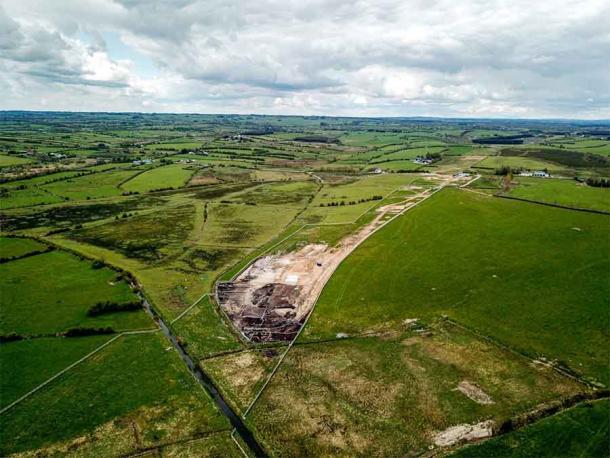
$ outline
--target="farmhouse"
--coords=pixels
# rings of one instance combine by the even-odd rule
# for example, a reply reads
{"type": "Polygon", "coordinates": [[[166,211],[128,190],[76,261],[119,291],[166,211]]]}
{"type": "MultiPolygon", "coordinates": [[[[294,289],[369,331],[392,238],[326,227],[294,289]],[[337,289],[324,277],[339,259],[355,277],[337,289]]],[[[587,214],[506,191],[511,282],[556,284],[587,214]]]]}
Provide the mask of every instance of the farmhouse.
{"type": "Polygon", "coordinates": [[[432,163],[432,159],[427,158],[423,156],[417,156],[413,161],[414,163],[424,165],[428,165],[432,163]]]}
{"type": "Polygon", "coordinates": [[[542,177],[546,178],[550,177],[550,174],[545,171],[534,171],[531,175],[531,176],[536,177],[542,177]]]}

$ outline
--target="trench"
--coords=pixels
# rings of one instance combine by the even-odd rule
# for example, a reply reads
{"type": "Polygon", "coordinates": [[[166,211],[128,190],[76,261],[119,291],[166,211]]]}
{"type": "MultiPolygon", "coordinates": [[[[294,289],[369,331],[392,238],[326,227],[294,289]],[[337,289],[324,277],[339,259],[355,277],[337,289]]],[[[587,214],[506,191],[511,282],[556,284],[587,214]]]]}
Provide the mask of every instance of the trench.
{"type": "Polygon", "coordinates": [[[175,335],[167,325],[163,319],[143,296],[139,294],[143,302],[143,306],[147,312],[160,327],[165,336],[168,338],[180,357],[186,365],[189,371],[206,392],[208,393],[222,414],[226,417],[253,454],[257,457],[266,457],[268,456],[262,447],[237,413],[229,406],[212,380],[192,358],[180,343],[175,335]]]}

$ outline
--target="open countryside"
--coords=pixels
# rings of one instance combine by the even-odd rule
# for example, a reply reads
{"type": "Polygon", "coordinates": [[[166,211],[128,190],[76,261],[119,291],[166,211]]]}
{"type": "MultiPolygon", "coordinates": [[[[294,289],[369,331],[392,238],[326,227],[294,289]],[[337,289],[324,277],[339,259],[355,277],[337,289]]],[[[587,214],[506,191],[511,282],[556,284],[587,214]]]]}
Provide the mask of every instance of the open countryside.
{"type": "Polygon", "coordinates": [[[557,456],[557,437],[573,456],[602,456],[609,443],[607,420],[608,379],[609,157],[567,145],[588,144],[608,134],[605,129],[538,121],[512,122],[508,146],[505,124],[440,119],[432,123],[406,119],[168,115],[79,114],[65,133],[65,114],[4,112],[1,123],[2,175],[1,300],[0,448],[3,456],[243,456],[454,456],[557,456]],[[54,144],[52,155],[40,145],[54,144]]]}

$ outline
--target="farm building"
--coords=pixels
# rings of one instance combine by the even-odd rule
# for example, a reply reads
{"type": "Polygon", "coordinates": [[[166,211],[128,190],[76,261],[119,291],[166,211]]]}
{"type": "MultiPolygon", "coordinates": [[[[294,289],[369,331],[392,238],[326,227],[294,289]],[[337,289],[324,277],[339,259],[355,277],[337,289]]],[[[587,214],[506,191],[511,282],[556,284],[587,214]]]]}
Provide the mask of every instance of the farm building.
{"type": "Polygon", "coordinates": [[[417,156],[413,161],[414,163],[422,165],[428,165],[432,163],[432,159],[427,158],[422,156],[417,156]]]}

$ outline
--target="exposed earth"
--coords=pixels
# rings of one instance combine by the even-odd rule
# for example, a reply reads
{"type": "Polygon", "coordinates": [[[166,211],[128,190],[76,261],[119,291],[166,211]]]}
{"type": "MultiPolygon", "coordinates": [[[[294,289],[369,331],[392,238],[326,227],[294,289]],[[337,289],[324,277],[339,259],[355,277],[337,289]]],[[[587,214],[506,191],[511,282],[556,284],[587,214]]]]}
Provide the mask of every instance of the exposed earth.
{"type": "MultiPolygon", "coordinates": [[[[339,265],[357,246],[394,216],[407,210],[431,195],[434,191],[429,188],[398,203],[391,204],[378,208],[375,218],[356,232],[344,238],[334,247],[319,243],[305,245],[297,251],[260,257],[232,281],[218,284],[217,289],[217,301],[236,327],[246,339],[254,342],[277,341],[290,341],[297,335],[327,281],[339,265]]],[[[445,176],[434,175],[429,178],[443,178],[442,186],[456,180],[445,176]]]]}

